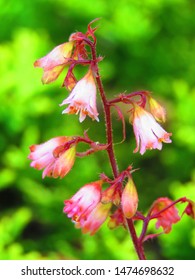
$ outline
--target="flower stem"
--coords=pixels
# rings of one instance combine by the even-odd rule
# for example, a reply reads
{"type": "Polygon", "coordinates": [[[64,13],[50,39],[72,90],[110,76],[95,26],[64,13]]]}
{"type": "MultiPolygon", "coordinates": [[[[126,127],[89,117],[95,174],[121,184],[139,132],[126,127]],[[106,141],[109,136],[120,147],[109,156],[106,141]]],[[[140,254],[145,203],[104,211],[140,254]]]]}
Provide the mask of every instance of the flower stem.
{"type": "Polygon", "coordinates": [[[136,252],[140,260],[146,260],[146,259],[143,248],[141,241],[140,243],[136,233],[134,225],[132,219],[126,219],[128,228],[134,245],[136,252]]]}
{"type": "MultiPolygon", "coordinates": [[[[96,44],[94,43],[95,44],[90,44],[90,45],[92,56],[93,65],[95,70],[96,76],[96,80],[97,84],[103,104],[104,111],[105,115],[105,122],[107,139],[107,143],[108,145],[107,150],[111,166],[113,172],[114,178],[117,178],[119,174],[119,170],[117,165],[116,158],[114,152],[113,142],[112,125],[111,115],[110,108],[110,104],[107,99],[105,93],[101,79],[99,72],[98,63],[96,52],[96,44]]],[[[143,249],[142,244],[137,237],[137,236],[134,225],[132,219],[126,219],[129,231],[136,251],[138,256],[140,260],[146,260],[143,249]]]]}
{"type": "Polygon", "coordinates": [[[95,45],[93,45],[91,46],[92,54],[92,58],[95,65],[96,71],[96,80],[97,84],[101,97],[103,104],[105,116],[105,121],[107,140],[108,147],[107,150],[110,162],[114,177],[118,177],[119,172],[116,160],[114,153],[113,143],[112,126],[111,115],[110,110],[110,106],[108,103],[104,90],[102,82],[100,77],[99,70],[97,63],[97,59],[95,45]]]}

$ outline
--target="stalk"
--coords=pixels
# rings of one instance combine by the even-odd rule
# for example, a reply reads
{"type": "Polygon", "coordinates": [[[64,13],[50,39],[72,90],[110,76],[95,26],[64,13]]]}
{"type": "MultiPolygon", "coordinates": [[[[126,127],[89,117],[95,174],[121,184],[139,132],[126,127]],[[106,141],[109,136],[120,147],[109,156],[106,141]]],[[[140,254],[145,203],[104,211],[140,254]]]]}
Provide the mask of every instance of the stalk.
{"type": "MultiPolygon", "coordinates": [[[[114,178],[117,178],[119,175],[119,171],[114,151],[113,143],[112,124],[110,108],[110,104],[107,99],[106,96],[101,79],[99,72],[98,63],[97,64],[96,46],[96,42],[93,43],[95,44],[89,44],[91,49],[93,63],[96,74],[96,81],[102,101],[104,110],[105,118],[105,123],[107,140],[108,148],[107,146],[107,151],[114,178]]],[[[133,243],[137,254],[139,259],[141,260],[145,260],[146,259],[142,245],[142,244],[137,237],[134,225],[132,219],[126,219],[126,223],[133,243]]]]}

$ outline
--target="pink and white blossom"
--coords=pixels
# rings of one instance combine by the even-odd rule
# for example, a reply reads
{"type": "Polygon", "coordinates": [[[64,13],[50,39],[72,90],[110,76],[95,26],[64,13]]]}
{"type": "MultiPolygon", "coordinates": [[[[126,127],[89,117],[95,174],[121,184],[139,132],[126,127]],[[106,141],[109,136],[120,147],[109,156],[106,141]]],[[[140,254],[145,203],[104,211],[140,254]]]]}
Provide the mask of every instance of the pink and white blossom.
{"type": "Polygon", "coordinates": [[[101,203],[101,194],[102,180],[93,182],[84,186],[69,200],[65,201],[64,213],[66,213],[69,218],[71,218],[74,223],[76,228],[81,228],[83,233],[89,233],[92,235],[95,233],[106,219],[109,213],[112,203],[101,203]]]}
{"type": "Polygon", "coordinates": [[[72,139],[72,137],[68,137],[62,136],[63,137],[59,137],[53,138],[44,143],[37,145],[32,145],[30,148],[31,154],[27,157],[32,160],[30,166],[35,168],[39,170],[44,169],[42,176],[43,178],[47,176],[56,178],[59,177],[61,178],[65,176],[71,169],[74,163],[76,151],[75,146],[73,146],[67,150],[63,148],[65,144],[72,139]]]}
{"type": "Polygon", "coordinates": [[[95,208],[92,211],[86,218],[87,219],[82,219],[78,222],[75,223],[75,227],[77,228],[81,228],[83,233],[90,233],[90,235],[91,235],[95,234],[102,224],[104,223],[108,216],[109,215],[112,204],[112,203],[103,204],[102,202],[99,202],[95,208]]]}
{"type": "Polygon", "coordinates": [[[101,197],[101,191],[102,181],[98,181],[90,183],[84,186],[70,199],[65,201],[64,214],[65,212],[70,219],[71,217],[73,221],[78,222],[82,220],[86,220],[87,217],[97,205],[100,201],[101,197]]]}
{"type": "Polygon", "coordinates": [[[157,149],[161,150],[162,148],[162,142],[166,143],[170,143],[172,142],[170,138],[172,134],[167,132],[157,123],[152,115],[141,107],[135,104],[134,107],[133,112],[133,116],[132,120],[133,124],[133,128],[136,140],[136,145],[137,143],[136,149],[133,151],[137,153],[140,148],[140,154],[144,154],[147,149],[157,149]]]}
{"type": "Polygon", "coordinates": [[[74,46],[74,42],[68,42],[60,45],[56,47],[50,52],[45,56],[35,61],[34,66],[43,68],[44,72],[43,74],[42,81],[45,85],[56,80],[64,68],[69,62],[69,58],[71,57],[73,48],[74,46]]]}
{"type": "Polygon", "coordinates": [[[79,120],[81,122],[85,119],[87,115],[93,119],[94,120],[99,121],[98,116],[98,114],[96,104],[96,86],[93,75],[91,68],[86,75],[80,80],[77,83],[68,97],[64,100],[60,106],[68,104],[70,105],[61,113],[73,114],[77,114],[80,113],[79,120]]]}

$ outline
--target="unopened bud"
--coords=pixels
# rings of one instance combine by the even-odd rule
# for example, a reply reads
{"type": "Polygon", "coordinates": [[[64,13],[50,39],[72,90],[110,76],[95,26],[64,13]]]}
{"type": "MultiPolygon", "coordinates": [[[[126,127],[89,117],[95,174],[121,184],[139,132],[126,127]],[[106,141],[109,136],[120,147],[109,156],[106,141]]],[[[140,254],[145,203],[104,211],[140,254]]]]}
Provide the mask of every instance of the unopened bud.
{"type": "Polygon", "coordinates": [[[185,213],[189,216],[195,220],[195,202],[191,201],[193,200],[188,200],[189,203],[188,204],[184,211],[184,213],[185,213]]]}
{"type": "Polygon", "coordinates": [[[122,208],[124,214],[126,218],[132,218],[135,214],[137,209],[138,203],[138,196],[136,188],[132,179],[133,178],[129,178],[129,179],[123,191],[121,200],[122,208]]]}
{"type": "Polygon", "coordinates": [[[165,122],[166,118],[166,113],[165,108],[158,103],[154,98],[150,97],[149,98],[149,102],[150,110],[152,114],[155,118],[157,121],[161,122],[165,122]]]}

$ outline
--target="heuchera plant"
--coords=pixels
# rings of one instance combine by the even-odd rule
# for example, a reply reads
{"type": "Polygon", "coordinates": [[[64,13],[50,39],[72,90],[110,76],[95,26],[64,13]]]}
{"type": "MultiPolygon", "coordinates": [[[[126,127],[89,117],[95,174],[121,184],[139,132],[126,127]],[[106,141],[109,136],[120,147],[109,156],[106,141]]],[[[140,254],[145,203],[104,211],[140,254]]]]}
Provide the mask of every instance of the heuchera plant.
{"type": "Polygon", "coordinates": [[[142,214],[138,209],[138,195],[132,175],[134,171],[131,164],[126,170],[119,170],[115,156],[112,130],[111,107],[115,108],[123,127],[123,140],[125,140],[125,122],[123,114],[118,104],[122,103],[129,107],[129,121],[132,126],[135,135],[136,145],[134,153],[138,152],[142,155],[148,150],[155,149],[162,150],[162,143],[171,143],[171,133],[166,132],[159,123],[165,122],[166,116],[166,111],[152,96],[150,92],[146,91],[141,91],[124,94],[120,94],[113,99],[107,99],[99,72],[99,63],[103,58],[96,55],[96,39],[95,32],[98,27],[92,28],[93,20],[88,26],[86,33],[78,32],[71,34],[69,41],[58,46],[45,56],[34,63],[34,66],[43,68],[43,75],[42,80],[43,84],[48,84],[56,80],[66,66],[68,70],[63,82],[62,86],[66,88],[70,93],[66,99],[59,105],[64,107],[62,114],[78,114],[80,123],[87,117],[99,122],[99,115],[96,104],[97,91],[102,102],[105,117],[106,139],[106,143],[99,143],[89,137],[86,130],[82,136],[58,136],[51,139],[44,143],[37,145],[31,145],[29,159],[32,160],[31,166],[39,170],[43,169],[43,177],[63,178],[72,169],[76,157],[84,157],[104,150],[108,153],[108,158],[112,171],[113,176],[111,179],[103,172],[98,179],[85,185],[71,198],[65,200],[64,212],[74,223],[76,228],[81,228],[83,233],[95,234],[102,224],[109,218],[108,225],[111,229],[121,226],[128,230],[139,259],[146,259],[143,247],[144,242],[150,238],[154,238],[163,233],[168,233],[172,230],[172,225],[180,221],[184,213],[195,219],[195,203],[189,199],[185,197],[180,198],[174,201],[166,197],[159,198],[152,203],[147,215],[142,214]],[[73,73],[77,65],[81,65],[87,68],[86,75],[78,81],[73,73]],[[162,227],[162,232],[153,234],[147,234],[148,225],[152,219],[156,221],[156,228],[162,227]],[[138,236],[134,224],[136,220],[142,220],[142,226],[141,234],[138,236]],[[83,152],[77,152],[77,147],[79,143],[83,143],[87,144],[89,148],[83,152]],[[179,203],[187,203],[183,212],[180,216],[176,206],[179,203]]]}

